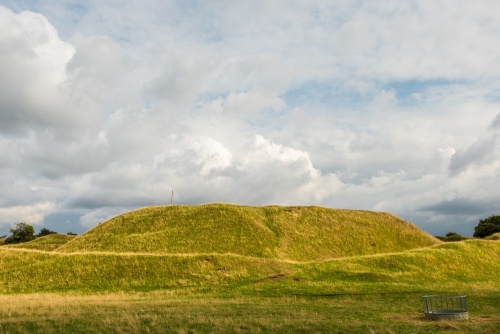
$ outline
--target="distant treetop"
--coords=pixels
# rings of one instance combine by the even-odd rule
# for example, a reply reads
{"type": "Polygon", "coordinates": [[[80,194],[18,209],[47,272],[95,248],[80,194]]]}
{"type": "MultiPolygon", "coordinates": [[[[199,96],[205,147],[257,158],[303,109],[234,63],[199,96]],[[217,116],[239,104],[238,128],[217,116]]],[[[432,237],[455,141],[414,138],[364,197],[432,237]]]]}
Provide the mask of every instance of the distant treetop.
{"type": "Polygon", "coordinates": [[[49,230],[50,229],[42,228],[37,236],[38,237],[40,237],[52,234],[57,234],[57,232],[49,230]]]}

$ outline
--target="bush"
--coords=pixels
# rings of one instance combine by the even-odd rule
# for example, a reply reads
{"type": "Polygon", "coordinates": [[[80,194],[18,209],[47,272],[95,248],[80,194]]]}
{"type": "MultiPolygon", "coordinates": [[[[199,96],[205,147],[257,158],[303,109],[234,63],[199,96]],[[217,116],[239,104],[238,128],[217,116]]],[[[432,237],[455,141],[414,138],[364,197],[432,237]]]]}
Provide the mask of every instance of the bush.
{"type": "Polygon", "coordinates": [[[434,236],[438,239],[444,242],[449,242],[460,241],[468,239],[467,237],[462,236],[459,234],[455,232],[449,232],[444,236],[446,237],[438,236],[434,236]]]}
{"type": "Polygon", "coordinates": [[[466,240],[467,238],[462,236],[458,234],[451,234],[453,235],[446,236],[445,240],[443,241],[448,242],[459,241],[466,240]]]}
{"type": "Polygon", "coordinates": [[[500,232],[500,216],[496,215],[493,215],[485,219],[479,221],[479,223],[475,228],[475,232],[473,236],[476,237],[480,238],[484,238],[498,232],[500,232]]]}
{"type": "Polygon", "coordinates": [[[57,234],[57,232],[49,230],[50,229],[42,228],[37,236],[38,237],[40,237],[52,234],[57,234]]]}

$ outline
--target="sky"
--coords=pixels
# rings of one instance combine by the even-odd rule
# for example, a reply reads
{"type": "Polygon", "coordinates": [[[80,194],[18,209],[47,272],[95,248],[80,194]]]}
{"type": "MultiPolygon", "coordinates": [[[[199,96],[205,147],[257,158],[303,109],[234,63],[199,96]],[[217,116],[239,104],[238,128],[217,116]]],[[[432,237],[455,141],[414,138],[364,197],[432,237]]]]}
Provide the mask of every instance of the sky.
{"type": "Polygon", "coordinates": [[[255,0],[251,1],[133,0],[0,0],[0,236],[18,221],[63,233],[80,233],[119,214],[146,206],[222,202],[246,205],[304,205],[391,212],[433,235],[455,232],[471,237],[479,220],[500,213],[500,4],[497,0],[353,0],[321,1],[255,0]]]}

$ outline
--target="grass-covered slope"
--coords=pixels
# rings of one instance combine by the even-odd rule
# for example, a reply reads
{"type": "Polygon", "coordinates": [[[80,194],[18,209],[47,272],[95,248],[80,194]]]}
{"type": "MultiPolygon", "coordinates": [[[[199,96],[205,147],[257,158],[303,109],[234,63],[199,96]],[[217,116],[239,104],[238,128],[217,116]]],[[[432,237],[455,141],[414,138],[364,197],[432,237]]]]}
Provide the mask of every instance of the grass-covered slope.
{"type": "Polygon", "coordinates": [[[41,237],[29,242],[24,243],[14,244],[5,245],[4,247],[9,248],[29,249],[47,251],[52,251],[67,243],[72,240],[76,237],[75,235],[57,234],[52,234],[45,236],[41,237]]]}
{"type": "Polygon", "coordinates": [[[0,247],[0,293],[20,293],[77,291],[90,293],[120,291],[145,291],[183,288],[220,293],[279,295],[327,295],[343,293],[418,291],[440,291],[465,293],[469,289],[498,291],[500,279],[500,241],[469,240],[461,242],[440,244],[432,247],[384,255],[359,256],[326,261],[299,263],[270,259],[245,257],[234,255],[162,255],[106,253],[62,253],[0,247]]]}
{"type": "Polygon", "coordinates": [[[349,256],[366,255],[402,251],[436,244],[440,242],[411,224],[390,214],[365,211],[330,209],[319,207],[289,207],[273,206],[257,207],[222,204],[208,204],[193,206],[170,206],[148,207],[121,215],[103,223],[58,249],[57,252],[102,252],[125,253],[180,254],[233,254],[252,257],[301,261],[311,261],[349,256]]]}

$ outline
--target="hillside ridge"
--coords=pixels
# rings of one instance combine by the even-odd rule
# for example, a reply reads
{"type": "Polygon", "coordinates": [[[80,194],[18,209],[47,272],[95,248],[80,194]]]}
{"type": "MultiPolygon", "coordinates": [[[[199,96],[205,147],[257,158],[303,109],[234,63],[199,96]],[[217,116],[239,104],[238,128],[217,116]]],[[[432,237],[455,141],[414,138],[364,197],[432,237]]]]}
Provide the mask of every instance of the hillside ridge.
{"type": "Polygon", "coordinates": [[[393,291],[422,291],[441,291],[445,289],[449,291],[471,287],[498,291],[498,282],[500,278],[500,241],[476,240],[468,240],[458,242],[442,243],[434,246],[391,254],[376,254],[302,263],[273,259],[201,254],[186,256],[145,255],[118,253],[111,254],[97,253],[65,253],[15,248],[0,247],[0,293],[68,292],[73,291],[91,292],[132,291],[147,291],[178,288],[227,291],[232,288],[241,293],[267,288],[279,295],[288,291],[292,293],[322,295],[327,294],[378,289],[383,292],[392,287],[393,291]]]}

